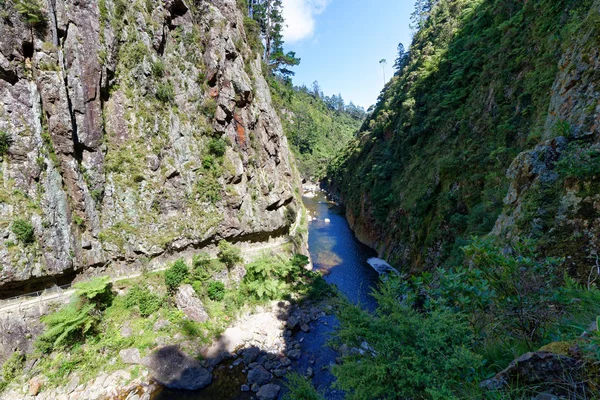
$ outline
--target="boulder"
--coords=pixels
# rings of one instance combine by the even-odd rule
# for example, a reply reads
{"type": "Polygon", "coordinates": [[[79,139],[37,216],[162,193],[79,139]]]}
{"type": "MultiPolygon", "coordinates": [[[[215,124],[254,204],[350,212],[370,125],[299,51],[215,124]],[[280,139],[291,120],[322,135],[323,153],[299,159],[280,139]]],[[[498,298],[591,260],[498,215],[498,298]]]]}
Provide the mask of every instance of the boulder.
{"type": "Polygon", "coordinates": [[[495,390],[504,388],[508,386],[510,382],[519,382],[520,385],[531,385],[542,384],[547,385],[568,383],[573,377],[578,375],[579,370],[581,367],[581,362],[573,358],[567,356],[544,351],[530,352],[511,362],[507,368],[497,374],[492,378],[481,382],[480,386],[489,390],[495,390]]]}
{"type": "Polygon", "coordinates": [[[141,358],[139,350],[136,348],[130,348],[128,349],[124,349],[119,352],[119,355],[124,364],[140,364],[141,362],[141,358]]]}
{"type": "Polygon", "coordinates": [[[180,310],[190,319],[197,322],[203,322],[207,321],[209,317],[203,306],[202,302],[197,296],[192,286],[188,284],[184,284],[179,288],[175,297],[175,301],[178,309],[180,310]]]}
{"type": "Polygon", "coordinates": [[[260,385],[264,385],[271,381],[271,375],[268,370],[266,370],[263,366],[259,365],[248,372],[248,383],[251,385],[256,384],[260,385]]]}
{"type": "Polygon", "coordinates": [[[164,386],[175,389],[195,390],[203,388],[209,385],[212,381],[212,374],[195,359],[182,352],[177,346],[166,346],[159,349],[144,359],[144,365],[148,367],[153,378],[164,386]]]}
{"type": "Polygon", "coordinates": [[[260,349],[257,347],[253,347],[246,349],[242,354],[242,358],[245,364],[247,365],[251,363],[256,360],[260,353],[260,349]]]}
{"type": "Polygon", "coordinates": [[[298,360],[301,356],[301,350],[297,349],[293,349],[295,350],[291,350],[287,353],[287,357],[291,360],[298,360]]]}
{"type": "Polygon", "coordinates": [[[276,399],[279,393],[280,389],[281,388],[277,385],[273,384],[269,384],[262,386],[257,393],[257,398],[260,400],[272,400],[276,399]]]}

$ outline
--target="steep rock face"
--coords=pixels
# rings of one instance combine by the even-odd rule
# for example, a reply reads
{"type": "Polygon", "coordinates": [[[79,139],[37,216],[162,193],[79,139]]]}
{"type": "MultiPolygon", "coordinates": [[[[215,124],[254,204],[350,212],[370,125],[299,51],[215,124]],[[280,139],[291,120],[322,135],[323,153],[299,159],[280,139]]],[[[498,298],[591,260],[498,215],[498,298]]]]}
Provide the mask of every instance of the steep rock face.
{"type": "Polygon", "coordinates": [[[260,60],[248,45],[242,15],[234,0],[206,1],[134,1],[112,0],[86,1],[41,1],[43,22],[30,26],[10,1],[2,4],[4,18],[0,25],[0,130],[13,139],[1,165],[0,208],[0,288],[7,290],[39,277],[72,273],[111,262],[124,263],[198,246],[225,238],[234,241],[257,241],[287,233],[298,212],[297,179],[280,122],[272,107],[268,87],[262,76],[260,60]],[[24,243],[15,232],[16,220],[33,227],[34,243],[24,243]]]}
{"type": "Polygon", "coordinates": [[[548,0],[538,2],[455,0],[439,0],[417,34],[397,73],[385,87],[373,112],[352,144],[329,168],[328,183],[346,205],[348,219],[360,240],[374,247],[391,262],[415,272],[460,262],[462,255],[460,249],[473,236],[483,236],[492,233],[506,239],[532,238],[542,254],[566,257],[572,274],[585,279],[595,261],[598,243],[600,179],[600,113],[598,31],[600,24],[600,2],[594,0],[553,2],[548,0]]]}

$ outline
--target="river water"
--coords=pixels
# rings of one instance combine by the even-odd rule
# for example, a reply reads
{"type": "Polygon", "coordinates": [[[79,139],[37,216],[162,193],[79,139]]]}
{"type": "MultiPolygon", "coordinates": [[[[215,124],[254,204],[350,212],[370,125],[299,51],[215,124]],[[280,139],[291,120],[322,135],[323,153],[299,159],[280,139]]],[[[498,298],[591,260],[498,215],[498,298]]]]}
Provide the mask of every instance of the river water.
{"type": "MultiPolygon", "coordinates": [[[[313,220],[309,224],[309,249],[314,269],[322,271],[327,282],[337,287],[348,300],[369,310],[373,310],[377,304],[370,293],[380,279],[378,274],[367,262],[367,258],[376,257],[375,251],[362,244],[356,239],[339,207],[328,201],[324,193],[318,193],[312,198],[303,197],[305,206],[313,220]]],[[[316,388],[329,400],[342,400],[345,394],[332,388],[334,378],[330,371],[330,366],[334,364],[337,354],[326,344],[339,323],[334,315],[328,315],[310,324],[310,331],[296,333],[296,339],[301,343],[302,357],[292,365],[294,370],[303,374],[310,368],[315,373],[312,381],[316,388]]],[[[221,377],[207,388],[196,392],[162,389],[153,396],[153,400],[250,399],[253,393],[242,393],[239,389],[246,379],[241,370],[241,365],[231,370],[226,364],[213,372],[221,377]]]]}

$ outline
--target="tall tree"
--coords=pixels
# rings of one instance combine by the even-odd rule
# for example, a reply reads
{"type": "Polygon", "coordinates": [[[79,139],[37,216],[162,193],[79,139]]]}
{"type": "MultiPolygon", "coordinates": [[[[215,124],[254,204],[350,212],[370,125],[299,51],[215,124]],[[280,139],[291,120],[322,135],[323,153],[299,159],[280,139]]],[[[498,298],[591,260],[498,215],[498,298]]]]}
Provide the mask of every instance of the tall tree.
{"type": "Polygon", "coordinates": [[[398,50],[398,54],[393,66],[397,74],[404,67],[408,61],[409,53],[408,51],[405,51],[405,46],[401,43],[399,43],[397,48],[398,50]]]}
{"type": "Polygon", "coordinates": [[[268,67],[270,72],[279,74],[286,79],[295,74],[288,68],[300,64],[300,59],[296,57],[295,52],[284,52],[283,46],[284,42],[282,33],[284,24],[284,19],[282,13],[282,0],[251,0],[249,7],[250,16],[257,21],[260,27],[265,49],[264,48],[263,60],[268,67]]]}
{"type": "Polygon", "coordinates": [[[379,62],[381,66],[382,65],[383,76],[384,86],[386,82],[385,75],[385,65],[387,64],[387,60],[386,59],[382,59],[379,62]]]}

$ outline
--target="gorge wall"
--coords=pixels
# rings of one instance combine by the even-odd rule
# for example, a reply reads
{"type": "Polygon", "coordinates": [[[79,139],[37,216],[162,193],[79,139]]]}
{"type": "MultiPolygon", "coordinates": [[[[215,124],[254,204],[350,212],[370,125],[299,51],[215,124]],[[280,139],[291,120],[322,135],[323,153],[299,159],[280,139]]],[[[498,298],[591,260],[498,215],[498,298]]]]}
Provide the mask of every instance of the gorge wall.
{"type": "Polygon", "coordinates": [[[358,237],[391,261],[415,272],[460,262],[461,248],[472,236],[491,235],[510,242],[529,240],[542,255],[565,257],[565,265],[572,275],[585,279],[596,262],[600,238],[600,2],[564,0],[525,1],[473,0],[439,0],[420,25],[409,52],[400,57],[398,70],[384,89],[373,112],[350,147],[330,166],[328,184],[347,205],[347,216],[358,237]]]}
{"type": "Polygon", "coordinates": [[[189,0],[77,0],[9,1],[0,2],[0,139],[9,144],[1,162],[0,207],[0,289],[4,296],[37,288],[35,281],[45,277],[58,277],[105,265],[135,262],[206,245],[225,239],[235,242],[256,242],[287,234],[301,207],[298,192],[299,182],[277,114],[272,106],[268,87],[263,77],[260,58],[250,45],[258,40],[244,29],[244,15],[234,0],[193,1],[189,0]],[[34,4],[27,12],[22,4],[34,4]]]}

